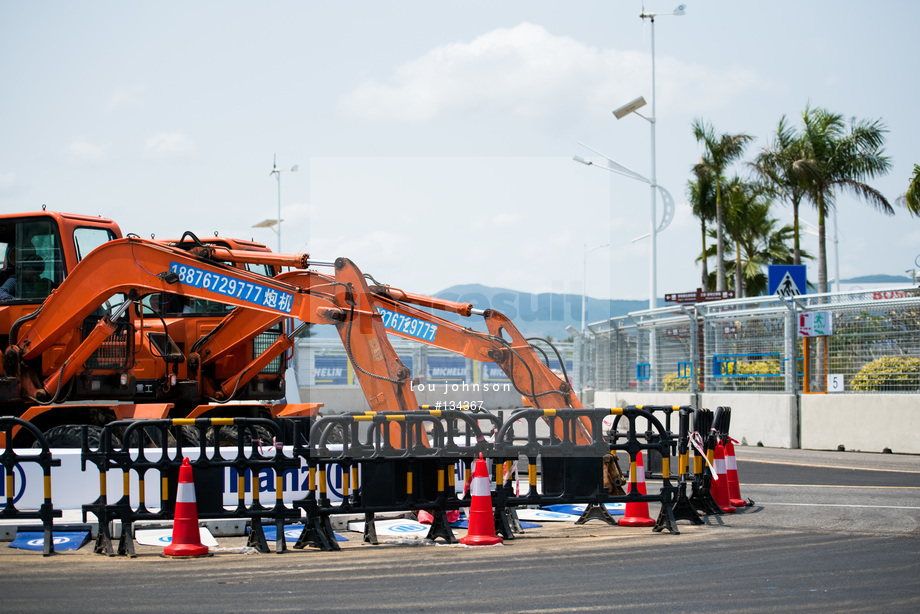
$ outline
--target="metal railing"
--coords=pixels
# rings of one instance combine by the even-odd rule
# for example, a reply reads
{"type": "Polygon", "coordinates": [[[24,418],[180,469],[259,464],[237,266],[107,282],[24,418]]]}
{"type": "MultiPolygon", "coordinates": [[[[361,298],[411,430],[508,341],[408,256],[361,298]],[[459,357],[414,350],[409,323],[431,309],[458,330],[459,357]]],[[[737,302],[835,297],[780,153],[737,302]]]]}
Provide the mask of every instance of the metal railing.
{"type": "MultiPolygon", "coordinates": [[[[449,351],[406,340],[389,337],[390,341],[403,364],[411,371],[413,380],[419,383],[446,384],[478,384],[511,382],[495,363],[475,361],[449,351]]],[[[340,385],[360,386],[341,341],[329,338],[308,338],[299,341],[294,351],[294,366],[298,383],[307,386],[340,385]]],[[[570,377],[574,377],[572,371],[576,361],[574,343],[553,341],[553,345],[561,354],[570,377]]],[[[548,365],[553,369],[559,369],[560,365],[554,354],[545,345],[536,344],[546,352],[548,365]]]]}
{"type": "Polygon", "coordinates": [[[896,291],[840,293],[800,296],[788,299],[773,296],[737,299],[677,306],[638,312],[589,325],[589,331],[577,345],[575,370],[593,371],[597,390],[648,392],[750,392],[754,393],[849,392],[920,393],[920,288],[907,288],[896,291]],[[830,326],[829,336],[802,336],[803,319],[817,314],[830,326]],[[578,359],[593,361],[589,366],[579,365],[578,359]]]}

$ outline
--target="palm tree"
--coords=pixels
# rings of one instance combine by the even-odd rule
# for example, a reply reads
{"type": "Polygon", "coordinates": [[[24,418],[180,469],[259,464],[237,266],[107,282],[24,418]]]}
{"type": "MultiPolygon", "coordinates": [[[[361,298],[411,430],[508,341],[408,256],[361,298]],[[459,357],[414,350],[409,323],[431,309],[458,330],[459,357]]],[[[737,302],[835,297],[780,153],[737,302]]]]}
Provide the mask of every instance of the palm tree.
{"type": "Polygon", "coordinates": [[[716,219],[717,263],[716,290],[725,290],[724,242],[721,197],[721,181],[725,169],[742,155],[744,148],[754,137],[744,134],[726,134],[717,135],[711,124],[705,123],[700,119],[695,119],[692,124],[693,133],[696,140],[704,145],[705,152],[701,160],[697,165],[706,168],[714,176],[716,187],[716,219]]]}
{"type": "Polygon", "coordinates": [[[767,279],[764,268],[771,264],[791,264],[794,256],[788,245],[794,236],[794,227],[787,225],[777,229],[778,221],[769,214],[772,206],[771,190],[765,185],[735,177],[725,184],[725,233],[729,238],[735,252],[734,262],[727,263],[727,267],[735,276],[735,293],[737,297],[759,295],[767,290],[767,279]]]}
{"type": "MultiPolygon", "coordinates": [[[[778,220],[769,216],[769,202],[764,200],[758,200],[750,210],[748,232],[741,233],[741,267],[744,296],[754,296],[765,295],[768,290],[768,282],[767,269],[769,265],[780,264],[792,264],[793,254],[791,247],[794,226],[787,224],[777,229],[778,220]]],[[[727,274],[734,275],[737,267],[735,258],[725,262],[727,274]]],[[[736,251],[736,246],[729,235],[726,245],[727,251],[736,251]]],[[[708,247],[708,256],[715,257],[715,245],[708,247]]],[[[803,260],[811,259],[811,255],[803,250],[800,255],[803,260]]],[[[715,230],[709,229],[709,236],[715,238],[715,230]]],[[[710,277],[710,285],[714,284],[714,272],[710,277]]]]}
{"type": "Polygon", "coordinates": [[[907,192],[899,198],[897,202],[908,209],[912,216],[920,216],[920,165],[915,164],[912,177],[909,184],[907,192]]]}
{"type": "MultiPolygon", "coordinates": [[[[889,172],[891,165],[889,158],[883,154],[886,128],[879,120],[872,121],[864,120],[851,122],[848,130],[842,115],[819,108],[813,109],[808,105],[802,115],[801,147],[800,156],[793,164],[795,173],[802,181],[806,196],[818,210],[818,293],[827,293],[826,216],[835,203],[836,195],[839,190],[849,191],[863,198],[882,212],[892,216],[894,211],[887,199],[864,181],[889,172]]],[[[824,357],[826,337],[817,337],[816,361],[817,387],[821,389],[821,382],[826,373],[824,357]]]]}
{"type": "Polygon", "coordinates": [[[735,262],[733,267],[735,279],[735,297],[743,297],[743,279],[742,246],[744,242],[744,235],[754,235],[757,230],[752,226],[763,219],[762,214],[758,220],[754,218],[761,213],[754,210],[765,204],[769,210],[769,202],[763,202],[761,198],[763,191],[753,184],[735,176],[726,183],[724,190],[725,202],[723,206],[725,232],[730,237],[735,249],[735,262]]]}
{"type": "Polygon", "coordinates": [[[842,115],[830,112],[825,109],[807,107],[802,115],[801,150],[797,153],[800,157],[793,162],[794,173],[800,178],[806,196],[818,210],[818,293],[827,293],[827,273],[825,219],[830,209],[834,207],[838,190],[849,191],[861,197],[885,214],[893,215],[894,211],[890,203],[879,191],[864,182],[869,179],[885,174],[890,170],[891,162],[882,152],[887,130],[879,120],[852,122],[848,130],[842,115]]]}
{"type": "Polygon", "coordinates": [[[793,260],[791,264],[801,265],[799,217],[799,207],[805,196],[804,188],[794,169],[795,161],[804,157],[801,152],[802,143],[793,126],[789,125],[784,114],[780,120],[772,141],[768,147],[764,148],[751,165],[765,183],[777,195],[789,201],[793,209],[793,260]]]}
{"type": "Polygon", "coordinates": [[[701,289],[709,290],[709,278],[706,236],[707,237],[707,224],[715,219],[715,182],[713,177],[706,167],[697,164],[692,170],[697,179],[688,181],[687,192],[692,208],[692,213],[700,219],[701,226],[702,248],[700,260],[702,265],[701,276],[701,289]]]}

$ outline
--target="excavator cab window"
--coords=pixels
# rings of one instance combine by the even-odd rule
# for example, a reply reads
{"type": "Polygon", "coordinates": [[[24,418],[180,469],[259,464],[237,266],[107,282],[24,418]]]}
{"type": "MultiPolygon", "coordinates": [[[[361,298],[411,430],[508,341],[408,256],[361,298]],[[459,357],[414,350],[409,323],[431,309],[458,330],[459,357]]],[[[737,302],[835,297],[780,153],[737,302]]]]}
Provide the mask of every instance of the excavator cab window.
{"type": "Polygon", "coordinates": [[[78,261],[82,259],[93,250],[107,242],[114,240],[116,237],[112,230],[107,228],[89,227],[79,227],[74,230],[73,235],[76,252],[78,261]]]}
{"type": "Polygon", "coordinates": [[[274,277],[275,273],[274,267],[270,265],[262,264],[246,263],[244,268],[248,271],[261,275],[268,277],[274,277]]]}
{"type": "Polygon", "coordinates": [[[46,219],[30,220],[26,219],[3,225],[0,229],[0,243],[3,247],[3,283],[13,277],[16,283],[6,285],[10,292],[11,297],[3,296],[9,301],[42,302],[62,280],[64,276],[64,265],[59,234],[54,223],[46,219]]]}
{"type": "Polygon", "coordinates": [[[144,304],[164,317],[176,317],[184,315],[199,316],[216,316],[223,317],[233,310],[234,306],[212,301],[194,298],[188,298],[178,294],[170,293],[158,293],[147,296],[143,300],[144,304]]]}

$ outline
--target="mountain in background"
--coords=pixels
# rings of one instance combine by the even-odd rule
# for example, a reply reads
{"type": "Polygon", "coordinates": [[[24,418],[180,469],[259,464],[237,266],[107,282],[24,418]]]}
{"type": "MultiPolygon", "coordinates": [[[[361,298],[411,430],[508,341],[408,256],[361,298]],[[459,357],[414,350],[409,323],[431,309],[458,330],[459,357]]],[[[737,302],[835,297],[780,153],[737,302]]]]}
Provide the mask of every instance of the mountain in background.
{"type": "MultiPolygon", "coordinates": [[[[469,302],[477,309],[494,309],[506,315],[525,336],[551,337],[557,340],[569,338],[571,334],[565,330],[569,326],[581,330],[582,308],[582,296],[578,294],[547,293],[535,294],[477,284],[464,284],[450,287],[436,294],[437,298],[461,302],[469,302]]],[[[587,297],[585,303],[585,322],[588,324],[648,308],[648,302],[643,300],[604,300],[587,297]]],[[[455,316],[445,318],[479,330],[486,330],[481,320],[455,316]]]]}
{"type": "Polygon", "coordinates": [[[874,284],[884,283],[885,284],[897,284],[910,285],[914,283],[914,279],[906,276],[886,275],[867,275],[869,276],[864,276],[841,280],[842,283],[851,283],[874,284]]]}
{"type": "MultiPolygon", "coordinates": [[[[476,310],[494,309],[506,315],[526,337],[551,337],[555,340],[564,340],[572,336],[565,328],[571,326],[577,330],[581,330],[582,298],[581,294],[540,293],[535,294],[477,284],[464,284],[450,287],[435,294],[436,298],[458,302],[470,302],[476,310]]],[[[588,324],[648,308],[648,300],[604,300],[587,297],[585,322],[588,324]]],[[[453,313],[437,311],[437,315],[451,322],[483,332],[487,332],[484,320],[476,316],[467,318],[453,313]]],[[[313,326],[314,336],[324,338],[338,336],[333,326],[313,326]]]]}

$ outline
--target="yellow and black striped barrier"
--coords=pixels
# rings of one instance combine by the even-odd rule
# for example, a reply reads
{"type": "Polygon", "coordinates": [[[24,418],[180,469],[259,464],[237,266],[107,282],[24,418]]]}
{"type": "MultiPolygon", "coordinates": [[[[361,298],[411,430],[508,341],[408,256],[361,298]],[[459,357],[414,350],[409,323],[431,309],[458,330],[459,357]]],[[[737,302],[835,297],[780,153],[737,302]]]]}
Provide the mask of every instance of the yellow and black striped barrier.
{"type": "Polygon", "coordinates": [[[263,520],[273,520],[277,526],[276,551],[285,551],[283,524],[285,520],[299,518],[299,511],[284,504],[282,482],[285,471],[300,469],[299,459],[286,456],[274,444],[283,441],[282,430],[274,421],[261,418],[197,418],[193,419],[127,420],[111,422],[102,430],[98,449],[91,449],[84,438],[81,462],[95,464],[100,476],[99,497],[92,503],[83,506],[84,521],[89,513],[97,517],[98,535],[94,549],[97,553],[134,556],[133,527],[135,522],[143,520],[169,520],[173,515],[179,468],[186,455],[190,457],[196,484],[199,519],[224,518],[246,518],[250,520],[250,545],[262,552],[269,551],[261,525],[263,520]],[[227,510],[223,506],[222,473],[227,466],[236,472],[238,500],[235,509],[227,510]],[[266,507],[260,501],[257,475],[264,469],[270,469],[276,481],[274,506],[266,507]],[[146,499],[146,481],[148,472],[155,473],[160,483],[159,510],[148,509],[146,499]],[[107,492],[107,473],[111,470],[122,471],[122,495],[117,501],[109,502],[107,492]],[[122,522],[121,536],[117,549],[113,549],[109,524],[116,519],[122,522]],[[132,475],[136,476],[138,487],[137,504],[131,503],[130,486],[132,475]],[[246,476],[250,476],[251,501],[247,503],[246,476]],[[225,458],[228,446],[235,451],[225,458]]]}
{"type": "Polygon", "coordinates": [[[61,517],[63,512],[53,509],[51,485],[51,468],[61,466],[61,460],[52,458],[48,442],[40,430],[29,422],[15,417],[0,417],[0,433],[4,434],[5,445],[0,458],[3,473],[1,477],[5,496],[5,503],[0,511],[0,519],[40,519],[43,527],[43,555],[48,556],[54,553],[53,538],[53,519],[61,517]],[[15,476],[18,468],[21,473],[23,463],[35,463],[41,467],[43,478],[43,501],[38,510],[21,510],[16,507],[17,489],[15,476]],[[12,446],[14,429],[25,428],[33,434],[40,450],[38,454],[23,455],[16,452],[12,446]]]}
{"type": "Polygon", "coordinates": [[[108,524],[119,518],[125,527],[117,553],[133,555],[130,526],[138,520],[167,518],[183,450],[196,450],[195,472],[205,473],[230,467],[236,472],[236,508],[224,509],[221,501],[211,508],[207,485],[199,497],[200,518],[232,517],[249,519],[253,527],[252,545],[267,552],[261,521],[274,521],[278,528],[277,552],[285,550],[283,520],[303,519],[305,527],[294,548],[314,546],[324,550],[338,550],[329,517],[336,514],[364,514],[366,541],[376,543],[373,521],[377,513],[428,510],[434,518],[428,538],[455,542],[446,513],[469,505],[471,499],[459,481],[479,453],[491,462],[496,531],[511,540],[520,527],[513,510],[524,505],[586,504],[582,520],[600,519],[615,525],[606,504],[650,502],[661,504],[654,530],[678,533],[677,520],[699,521],[700,513],[719,513],[701,506],[698,500],[707,493],[711,449],[728,425],[728,408],[712,411],[685,406],[645,406],[609,408],[518,409],[505,420],[489,412],[434,408],[407,412],[360,412],[320,417],[306,429],[291,429],[283,422],[254,418],[128,421],[108,424],[95,451],[84,444],[83,460],[100,468],[100,498],[84,507],[84,514],[95,513],[101,525],[96,551],[113,554],[108,524]],[[303,467],[308,484],[302,497],[286,505],[282,497],[282,473],[303,467]],[[660,454],[659,488],[639,489],[639,454],[660,454]],[[260,503],[255,478],[248,484],[243,475],[258,476],[261,469],[270,469],[276,481],[274,506],[260,503]],[[143,496],[146,473],[153,471],[160,482],[159,510],[149,510],[143,496]],[[123,496],[111,504],[106,498],[105,472],[114,469],[122,471],[123,496]],[[624,453],[629,463],[628,473],[610,481],[609,462],[624,453]],[[134,475],[140,484],[140,500],[132,505],[127,492],[134,475]],[[277,444],[269,455],[251,441],[258,438],[277,444]],[[219,444],[228,438],[234,451],[224,459],[219,444]],[[526,463],[526,485],[517,484],[518,469],[526,463]],[[671,432],[671,414],[679,414],[678,434],[671,432]],[[143,445],[145,441],[164,446],[155,454],[143,445]],[[335,470],[338,482],[331,493],[328,479],[335,470]],[[610,487],[615,480],[618,486],[630,485],[627,493],[610,487]],[[676,476],[672,471],[672,457],[676,455],[676,476]]]}

